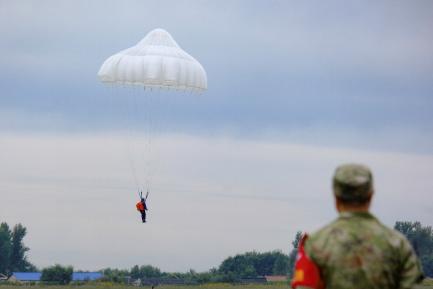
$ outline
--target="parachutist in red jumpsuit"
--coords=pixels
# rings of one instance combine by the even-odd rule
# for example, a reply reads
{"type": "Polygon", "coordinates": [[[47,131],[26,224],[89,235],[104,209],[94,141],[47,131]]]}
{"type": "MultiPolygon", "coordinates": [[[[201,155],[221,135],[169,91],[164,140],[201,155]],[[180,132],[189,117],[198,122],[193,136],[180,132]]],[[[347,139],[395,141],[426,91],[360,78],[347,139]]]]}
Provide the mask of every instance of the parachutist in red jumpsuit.
{"type": "Polygon", "coordinates": [[[143,198],[141,198],[141,201],[136,204],[136,207],[139,212],[140,210],[142,221],[144,224],[146,221],[146,212],[148,209],[147,210],[146,200],[143,198]]]}

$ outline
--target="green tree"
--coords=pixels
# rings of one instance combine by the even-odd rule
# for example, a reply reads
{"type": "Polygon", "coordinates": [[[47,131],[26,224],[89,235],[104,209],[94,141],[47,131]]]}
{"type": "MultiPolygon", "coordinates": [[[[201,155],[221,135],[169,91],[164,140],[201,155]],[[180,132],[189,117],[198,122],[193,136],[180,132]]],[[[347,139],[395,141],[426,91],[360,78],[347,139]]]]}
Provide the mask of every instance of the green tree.
{"type": "Polygon", "coordinates": [[[131,269],[130,272],[130,276],[134,279],[142,278],[140,273],[140,269],[138,265],[134,265],[131,269]]]}
{"type": "Polygon", "coordinates": [[[149,265],[143,265],[139,267],[140,266],[136,265],[131,268],[130,272],[130,276],[134,279],[136,279],[141,278],[139,279],[148,278],[157,278],[162,276],[162,274],[159,268],[149,265]]]}
{"type": "Polygon", "coordinates": [[[272,271],[273,275],[287,275],[289,270],[289,257],[286,255],[280,252],[277,254],[276,255],[276,259],[275,259],[272,271]]]}
{"type": "Polygon", "coordinates": [[[103,268],[102,272],[104,276],[104,280],[113,282],[118,283],[125,283],[130,275],[130,272],[127,270],[123,270],[108,268],[104,269],[103,268]]]}
{"type": "Polygon", "coordinates": [[[43,268],[42,273],[41,280],[45,282],[55,282],[64,285],[68,284],[72,280],[73,268],[74,267],[70,266],[65,267],[58,264],[55,265],[47,268],[43,268]]]}
{"type": "Polygon", "coordinates": [[[276,257],[275,256],[274,252],[258,253],[253,252],[255,253],[251,256],[256,274],[255,276],[259,276],[272,275],[273,273],[273,269],[276,257]]]}
{"type": "Polygon", "coordinates": [[[224,281],[235,281],[240,278],[244,278],[261,276],[279,274],[287,274],[289,257],[280,251],[272,251],[263,253],[253,252],[249,252],[225,259],[220,266],[218,272],[224,276],[224,281]]]}
{"type": "Polygon", "coordinates": [[[0,226],[0,273],[7,275],[11,272],[10,267],[10,260],[12,252],[11,235],[11,231],[7,223],[1,223],[0,226]]]}
{"type": "Polygon", "coordinates": [[[10,267],[11,271],[26,271],[33,270],[36,268],[32,264],[28,262],[26,253],[30,249],[24,245],[23,240],[27,232],[25,227],[20,224],[14,225],[11,235],[11,246],[12,248],[10,260],[10,267]]]}
{"type": "Polygon", "coordinates": [[[12,230],[10,228],[7,223],[0,223],[0,273],[4,274],[9,275],[14,271],[33,271],[37,269],[27,260],[26,252],[30,250],[24,245],[23,240],[26,234],[26,229],[23,225],[19,224],[15,225],[12,230]]]}
{"type": "Polygon", "coordinates": [[[433,278],[433,231],[431,226],[422,226],[420,222],[397,221],[393,228],[405,235],[411,244],[420,259],[423,269],[425,275],[433,278]]]}
{"type": "Polygon", "coordinates": [[[229,257],[222,262],[219,269],[221,273],[230,277],[231,281],[235,281],[240,278],[255,277],[257,274],[254,267],[253,258],[250,258],[256,253],[251,252],[241,255],[237,255],[233,257],[229,257]]]}
{"type": "Polygon", "coordinates": [[[298,245],[300,241],[302,236],[302,232],[298,230],[293,241],[292,242],[292,249],[289,255],[288,264],[288,274],[289,278],[292,278],[293,274],[296,257],[298,250],[298,245]]]}
{"type": "Polygon", "coordinates": [[[140,266],[140,274],[145,278],[154,278],[159,277],[161,276],[161,272],[159,268],[149,265],[143,265],[145,266],[140,266]]]}

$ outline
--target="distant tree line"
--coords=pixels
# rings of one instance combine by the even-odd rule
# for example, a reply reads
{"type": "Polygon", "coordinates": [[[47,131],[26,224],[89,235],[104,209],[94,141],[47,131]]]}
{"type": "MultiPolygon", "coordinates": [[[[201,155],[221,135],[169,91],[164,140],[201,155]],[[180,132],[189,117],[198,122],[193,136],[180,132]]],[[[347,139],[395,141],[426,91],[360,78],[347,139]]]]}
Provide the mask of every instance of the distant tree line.
{"type": "Polygon", "coordinates": [[[104,276],[104,280],[116,283],[126,283],[131,282],[138,279],[143,280],[153,279],[156,280],[178,280],[184,283],[189,284],[193,284],[211,282],[217,282],[221,281],[221,280],[216,269],[212,269],[207,272],[201,272],[199,273],[193,270],[192,269],[185,273],[181,273],[177,272],[176,273],[162,272],[159,268],[149,265],[141,265],[143,266],[134,265],[130,270],[126,269],[116,269],[108,268],[101,270],[104,276]]]}
{"type": "Polygon", "coordinates": [[[147,279],[151,278],[168,279],[177,279],[185,281],[187,283],[227,282],[235,282],[247,278],[254,278],[258,276],[273,275],[287,275],[289,264],[289,257],[280,251],[272,251],[263,253],[253,252],[249,252],[230,257],[224,260],[218,268],[213,268],[205,272],[198,272],[191,270],[185,273],[173,273],[161,272],[160,269],[149,265],[140,266],[136,265],[129,270],[122,270],[107,268],[102,271],[106,279],[113,282],[127,282],[129,278],[136,279],[147,279]]]}
{"type": "Polygon", "coordinates": [[[272,252],[261,253],[255,252],[249,252],[225,259],[219,267],[218,271],[229,279],[231,280],[239,277],[244,278],[269,275],[286,275],[288,271],[289,261],[289,257],[280,251],[274,251],[272,252]]]}
{"type": "Polygon", "coordinates": [[[20,224],[15,225],[11,230],[8,224],[4,222],[0,224],[0,273],[8,275],[15,271],[24,271],[24,272],[37,270],[27,259],[26,253],[30,250],[24,245],[23,240],[27,232],[25,227],[20,224]]]}
{"type": "MultiPolygon", "coordinates": [[[[162,272],[159,268],[149,265],[136,265],[129,269],[106,268],[100,271],[104,274],[104,280],[119,283],[126,283],[138,279],[176,279],[188,283],[227,282],[236,282],[242,279],[268,275],[285,275],[292,276],[299,241],[302,235],[300,231],[295,235],[289,256],[280,251],[276,251],[261,253],[255,251],[228,257],[222,262],[218,268],[213,268],[205,272],[197,272],[192,269],[184,273],[174,273],[162,272]]],[[[23,240],[26,234],[26,228],[20,224],[15,225],[12,229],[5,223],[0,223],[0,273],[8,275],[15,271],[27,272],[39,270],[27,260],[27,253],[29,249],[24,245],[23,240]]],[[[433,231],[431,226],[422,226],[420,222],[408,222],[400,221],[395,223],[395,229],[405,235],[412,245],[422,264],[425,276],[433,277],[433,231]]],[[[42,281],[66,284],[71,281],[73,268],[69,266],[53,265],[42,270],[42,281]]]]}

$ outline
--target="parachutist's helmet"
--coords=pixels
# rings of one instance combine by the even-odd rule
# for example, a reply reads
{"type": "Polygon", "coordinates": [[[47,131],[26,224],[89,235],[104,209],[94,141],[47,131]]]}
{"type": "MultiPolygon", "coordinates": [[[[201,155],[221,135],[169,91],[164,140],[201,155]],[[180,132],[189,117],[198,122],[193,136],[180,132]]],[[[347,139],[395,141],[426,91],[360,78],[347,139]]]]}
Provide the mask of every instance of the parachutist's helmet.
{"type": "Polygon", "coordinates": [[[141,201],[144,202],[146,200],[143,198],[141,198],[141,201]]]}

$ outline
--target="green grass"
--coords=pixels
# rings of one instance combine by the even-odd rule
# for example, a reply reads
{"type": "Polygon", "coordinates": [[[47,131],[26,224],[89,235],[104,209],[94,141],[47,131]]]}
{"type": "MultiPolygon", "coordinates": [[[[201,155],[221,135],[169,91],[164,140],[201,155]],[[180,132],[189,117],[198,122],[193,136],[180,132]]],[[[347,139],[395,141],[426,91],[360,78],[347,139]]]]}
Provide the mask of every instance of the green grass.
{"type": "MultiPolygon", "coordinates": [[[[159,289],[285,289],[289,288],[288,283],[255,284],[240,284],[218,283],[207,283],[209,284],[195,285],[159,285],[154,288],[159,289]]],[[[0,284],[0,289],[17,289],[21,288],[40,289],[127,289],[140,288],[129,285],[125,285],[110,283],[83,284],[77,285],[72,284],[63,286],[59,285],[47,285],[35,284],[31,285],[27,284],[0,284]]],[[[140,286],[144,289],[147,288],[151,288],[151,286],[140,286]]]]}
{"type": "MultiPolygon", "coordinates": [[[[288,283],[281,283],[259,284],[240,284],[214,283],[198,285],[161,285],[156,287],[156,289],[286,289],[290,288],[288,283]]],[[[137,287],[108,283],[87,284],[83,285],[68,285],[64,286],[54,285],[19,285],[1,284],[0,282],[0,289],[16,289],[20,288],[41,289],[128,289],[139,288],[137,287]]],[[[427,280],[420,285],[414,288],[419,289],[433,289],[433,280],[427,280]]],[[[145,289],[150,288],[150,286],[142,286],[141,288],[145,289]]]]}

